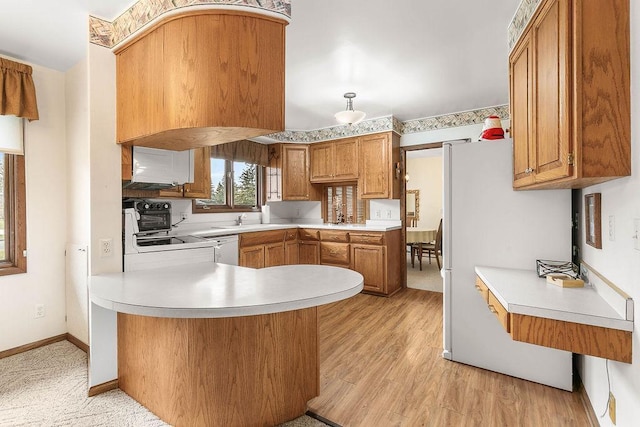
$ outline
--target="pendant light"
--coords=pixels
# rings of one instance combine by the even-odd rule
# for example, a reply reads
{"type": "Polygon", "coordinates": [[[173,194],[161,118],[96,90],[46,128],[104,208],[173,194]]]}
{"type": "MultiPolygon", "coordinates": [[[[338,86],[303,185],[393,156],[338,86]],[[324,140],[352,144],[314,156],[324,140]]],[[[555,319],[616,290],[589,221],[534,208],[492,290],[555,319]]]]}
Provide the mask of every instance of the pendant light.
{"type": "Polygon", "coordinates": [[[343,95],[347,100],[346,110],[336,113],[335,117],[337,121],[343,124],[353,124],[357,123],[361,121],[366,117],[366,113],[353,109],[353,99],[357,95],[353,92],[348,92],[343,95]]]}

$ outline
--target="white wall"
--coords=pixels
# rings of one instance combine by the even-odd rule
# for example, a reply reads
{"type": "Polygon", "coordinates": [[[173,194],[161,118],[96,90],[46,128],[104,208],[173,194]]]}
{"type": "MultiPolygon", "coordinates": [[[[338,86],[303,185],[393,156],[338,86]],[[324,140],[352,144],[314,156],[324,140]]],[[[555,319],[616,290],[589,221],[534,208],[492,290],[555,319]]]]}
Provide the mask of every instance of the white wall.
{"type": "Polygon", "coordinates": [[[406,168],[410,178],[406,185],[407,190],[419,190],[419,216],[418,227],[434,229],[437,229],[442,215],[443,185],[442,179],[443,175],[441,149],[439,149],[440,156],[412,158],[407,158],[406,163],[406,168]]]}
{"type": "Polygon", "coordinates": [[[66,128],[67,146],[66,154],[67,162],[67,197],[68,217],[67,237],[68,265],[72,267],[66,271],[66,307],[68,332],[88,345],[88,325],[87,262],[87,251],[90,239],[90,206],[88,202],[90,193],[89,144],[88,66],[87,59],[85,58],[65,73],[66,128]]]}
{"type": "MultiPolygon", "coordinates": [[[[581,255],[583,260],[631,296],[635,302],[635,317],[640,315],[640,250],[634,250],[633,221],[640,218],[640,120],[640,56],[640,3],[631,1],[631,56],[632,160],[632,176],[593,186],[582,190],[580,195],[601,192],[602,232],[602,249],[597,249],[585,244],[584,229],[584,217],[581,226],[581,255]],[[615,236],[613,241],[609,240],[608,230],[609,216],[615,217],[615,236]]],[[[609,362],[611,389],[616,399],[617,413],[617,426],[636,426],[640,417],[640,406],[638,398],[640,394],[640,335],[636,327],[633,333],[633,364],[609,362]]],[[[606,407],[608,390],[605,360],[592,357],[580,357],[580,374],[596,414],[601,415],[606,407]]],[[[609,416],[607,415],[599,419],[601,426],[612,426],[609,416]]]]}
{"type": "Polygon", "coordinates": [[[64,254],[67,224],[66,193],[65,122],[65,77],[63,73],[30,64],[33,68],[33,77],[35,84],[40,120],[25,124],[27,243],[27,273],[0,277],[0,351],[16,347],[61,334],[66,333],[65,316],[65,291],[64,274],[65,258],[64,254]],[[45,304],[45,318],[34,318],[35,304],[45,304]]]}
{"type": "Polygon", "coordinates": [[[116,143],[116,101],[115,56],[110,50],[93,44],[89,44],[88,64],[89,104],[90,207],[91,234],[89,275],[93,275],[108,272],[122,271],[122,253],[121,168],[121,148],[116,143]],[[112,239],[112,256],[102,257],[99,250],[100,239],[112,239]]]}

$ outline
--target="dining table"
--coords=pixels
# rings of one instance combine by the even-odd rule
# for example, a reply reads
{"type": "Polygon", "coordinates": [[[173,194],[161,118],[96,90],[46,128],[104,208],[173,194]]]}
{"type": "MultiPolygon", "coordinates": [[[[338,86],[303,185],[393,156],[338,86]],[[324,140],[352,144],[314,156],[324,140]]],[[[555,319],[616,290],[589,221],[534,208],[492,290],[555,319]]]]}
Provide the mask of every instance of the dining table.
{"type": "MultiPolygon", "coordinates": [[[[437,231],[436,229],[425,228],[419,227],[406,227],[406,244],[417,244],[417,253],[420,264],[420,270],[422,266],[422,247],[423,243],[433,242],[436,239],[437,231]]],[[[412,248],[411,256],[411,260],[412,268],[414,265],[414,253],[412,248]]]]}

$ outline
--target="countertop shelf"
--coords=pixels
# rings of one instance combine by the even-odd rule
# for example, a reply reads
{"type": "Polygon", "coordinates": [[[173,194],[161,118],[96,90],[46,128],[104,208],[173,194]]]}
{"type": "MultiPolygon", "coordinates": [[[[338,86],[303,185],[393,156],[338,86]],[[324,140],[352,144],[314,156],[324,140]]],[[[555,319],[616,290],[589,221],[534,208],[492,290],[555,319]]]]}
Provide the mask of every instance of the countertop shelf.
{"type": "MultiPolygon", "coordinates": [[[[535,270],[524,270],[476,266],[475,271],[482,283],[477,284],[482,294],[482,284],[488,288],[488,294],[483,294],[489,305],[489,309],[496,314],[513,340],[525,342],[628,363],[632,361],[632,350],[633,312],[621,314],[604,299],[595,287],[587,286],[580,288],[563,288],[547,283],[545,278],[539,278],[535,270]]],[[[633,304],[627,304],[632,310],[633,304]]]]}
{"type": "Polygon", "coordinates": [[[246,316],[275,313],[313,307],[341,300],[357,294],[363,289],[363,276],[354,271],[336,267],[313,265],[301,265],[281,266],[262,269],[254,269],[215,263],[199,263],[193,264],[122,273],[110,273],[90,277],[90,298],[92,302],[104,308],[124,313],[158,317],[187,318],[213,318],[246,316]]]}
{"type": "Polygon", "coordinates": [[[626,319],[621,315],[599,295],[595,289],[589,286],[581,288],[563,288],[547,283],[545,278],[538,278],[536,271],[487,267],[476,267],[476,272],[508,312],[513,313],[603,327],[628,331],[633,331],[634,322],[626,319]]]}

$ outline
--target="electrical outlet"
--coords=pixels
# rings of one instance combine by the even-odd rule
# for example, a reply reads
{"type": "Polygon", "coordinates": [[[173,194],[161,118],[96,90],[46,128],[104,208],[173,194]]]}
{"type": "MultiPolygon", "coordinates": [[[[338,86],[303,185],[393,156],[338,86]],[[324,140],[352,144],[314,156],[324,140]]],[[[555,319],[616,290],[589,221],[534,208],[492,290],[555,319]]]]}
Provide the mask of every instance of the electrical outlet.
{"type": "Polygon", "coordinates": [[[376,210],[375,212],[376,218],[379,218],[377,219],[381,218],[381,212],[380,210],[376,210]]]}
{"type": "Polygon", "coordinates": [[[41,318],[45,316],[45,308],[44,304],[36,304],[35,306],[35,310],[34,317],[37,318],[41,318]]]}
{"type": "Polygon", "coordinates": [[[392,217],[392,212],[391,210],[387,210],[387,219],[391,219],[392,217]]]}
{"type": "Polygon", "coordinates": [[[107,238],[103,239],[100,239],[100,257],[108,257],[112,255],[112,246],[113,242],[111,238],[107,238]]]}
{"type": "Polygon", "coordinates": [[[188,218],[188,212],[181,212],[180,216],[180,220],[187,220],[188,218]]]}
{"type": "Polygon", "coordinates": [[[608,408],[609,416],[611,420],[614,425],[616,424],[616,401],[614,395],[610,391],[609,396],[609,406],[608,408]]]}

